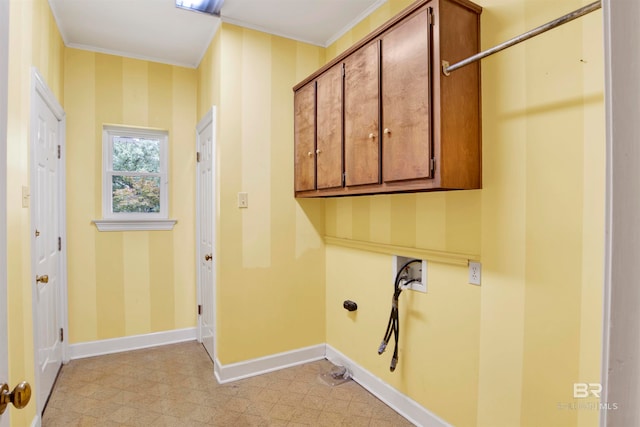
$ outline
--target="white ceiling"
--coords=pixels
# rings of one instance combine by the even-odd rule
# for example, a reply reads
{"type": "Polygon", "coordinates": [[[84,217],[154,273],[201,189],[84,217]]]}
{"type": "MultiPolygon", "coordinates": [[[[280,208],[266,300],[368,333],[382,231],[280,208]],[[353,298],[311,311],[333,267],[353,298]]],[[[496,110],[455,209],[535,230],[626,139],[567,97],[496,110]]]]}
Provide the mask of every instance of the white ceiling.
{"type": "MultiPolygon", "coordinates": [[[[175,7],[175,0],[49,0],[51,7],[66,46],[189,67],[197,67],[220,23],[220,18],[210,15],[193,12],[175,7]]],[[[221,12],[222,21],[305,42],[326,47],[387,0],[225,0],[221,12]]]]}

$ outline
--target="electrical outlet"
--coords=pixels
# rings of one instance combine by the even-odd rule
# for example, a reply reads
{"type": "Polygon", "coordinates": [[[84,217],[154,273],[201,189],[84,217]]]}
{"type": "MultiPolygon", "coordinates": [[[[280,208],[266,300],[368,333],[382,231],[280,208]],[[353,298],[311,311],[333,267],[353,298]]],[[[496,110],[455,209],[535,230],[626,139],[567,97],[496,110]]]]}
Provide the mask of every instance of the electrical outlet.
{"type": "Polygon", "coordinates": [[[482,284],[481,283],[481,263],[477,262],[469,262],[469,281],[468,279],[469,284],[478,285],[482,284]]]}

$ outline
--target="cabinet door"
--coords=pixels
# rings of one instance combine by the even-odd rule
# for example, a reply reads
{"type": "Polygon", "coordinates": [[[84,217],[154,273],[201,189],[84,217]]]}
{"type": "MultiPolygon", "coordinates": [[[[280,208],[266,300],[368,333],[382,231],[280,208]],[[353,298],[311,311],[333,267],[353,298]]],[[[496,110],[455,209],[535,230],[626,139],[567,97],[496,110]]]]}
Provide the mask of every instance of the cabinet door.
{"type": "Polygon", "coordinates": [[[383,181],[388,182],[431,177],[430,161],[432,157],[430,73],[430,26],[428,22],[429,9],[425,8],[382,35],[381,63],[382,83],[382,123],[383,181]]]}
{"type": "Polygon", "coordinates": [[[294,93],[294,146],[295,156],[294,160],[295,176],[295,191],[315,190],[315,138],[316,132],[315,119],[316,115],[315,108],[316,105],[315,100],[316,91],[315,82],[311,82],[294,93]]]}
{"type": "Polygon", "coordinates": [[[342,187],[342,110],[343,106],[342,97],[343,90],[342,83],[342,64],[337,64],[317,78],[317,136],[316,153],[317,185],[318,189],[342,187]]]}
{"type": "Polygon", "coordinates": [[[350,186],[379,183],[380,168],[379,108],[379,50],[378,43],[374,42],[361,48],[346,58],[344,62],[345,70],[345,122],[345,161],[346,185],[350,186]]]}

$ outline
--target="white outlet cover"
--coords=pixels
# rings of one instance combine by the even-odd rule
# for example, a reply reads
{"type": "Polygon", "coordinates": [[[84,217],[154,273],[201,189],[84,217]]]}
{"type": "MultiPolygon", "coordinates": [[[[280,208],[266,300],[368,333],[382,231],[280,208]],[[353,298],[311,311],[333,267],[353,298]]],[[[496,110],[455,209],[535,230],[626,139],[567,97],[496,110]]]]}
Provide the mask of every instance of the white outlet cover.
{"type": "Polygon", "coordinates": [[[477,285],[481,285],[481,263],[477,262],[469,262],[469,278],[468,283],[470,284],[477,285]]]}

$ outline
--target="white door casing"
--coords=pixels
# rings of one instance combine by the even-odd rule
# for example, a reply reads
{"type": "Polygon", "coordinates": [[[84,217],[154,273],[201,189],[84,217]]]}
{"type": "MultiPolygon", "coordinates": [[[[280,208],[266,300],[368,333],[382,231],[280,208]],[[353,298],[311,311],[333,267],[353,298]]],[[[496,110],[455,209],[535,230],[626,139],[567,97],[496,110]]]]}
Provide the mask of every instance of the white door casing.
{"type": "Polygon", "coordinates": [[[198,338],[215,363],[215,269],[216,255],[215,251],[216,225],[215,215],[216,211],[215,160],[216,149],[215,144],[215,107],[212,108],[197,125],[196,149],[198,154],[196,186],[196,246],[199,315],[198,320],[198,338]]]}
{"type": "Polygon", "coordinates": [[[30,199],[31,219],[32,294],[34,349],[37,413],[41,415],[50,393],[64,358],[62,330],[66,330],[66,262],[64,242],[66,238],[65,227],[64,167],[63,156],[65,136],[65,113],[35,67],[32,72],[31,119],[31,195],[30,199]]]}
{"type": "Polygon", "coordinates": [[[640,14],[640,3],[633,1],[603,0],[604,51],[605,79],[606,155],[607,167],[606,179],[605,272],[604,276],[603,343],[601,374],[602,393],[601,404],[618,405],[616,410],[600,410],[600,426],[639,426],[640,419],[640,337],[637,326],[640,322],[638,307],[640,292],[638,285],[640,246],[640,207],[638,196],[640,192],[640,179],[638,139],[640,132],[640,103],[639,99],[640,85],[638,78],[640,70],[640,29],[637,24],[640,14]]]}
{"type": "MultiPolygon", "coordinates": [[[[8,72],[9,0],[0,0],[0,384],[9,382],[8,373],[7,300],[7,266],[6,209],[6,197],[7,175],[6,163],[7,143],[7,124],[8,72]]],[[[9,427],[10,408],[2,415],[0,415],[0,427],[9,427]]]]}

